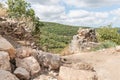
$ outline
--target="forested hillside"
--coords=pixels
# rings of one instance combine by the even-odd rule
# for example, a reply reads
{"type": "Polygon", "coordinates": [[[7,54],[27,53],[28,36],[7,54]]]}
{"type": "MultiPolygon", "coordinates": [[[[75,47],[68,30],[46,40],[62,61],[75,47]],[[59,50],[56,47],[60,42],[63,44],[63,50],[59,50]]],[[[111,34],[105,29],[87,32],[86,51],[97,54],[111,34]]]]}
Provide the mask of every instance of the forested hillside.
{"type": "Polygon", "coordinates": [[[58,53],[68,45],[72,38],[72,36],[76,34],[79,27],[70,26],[66,25],[64,25],[56,23],[47,22],[43,22],[43,26],[40,28],[41,32],[40,39],[38,42],[39,42],[39,44],[43,50],[55,53],[58,53]]]}

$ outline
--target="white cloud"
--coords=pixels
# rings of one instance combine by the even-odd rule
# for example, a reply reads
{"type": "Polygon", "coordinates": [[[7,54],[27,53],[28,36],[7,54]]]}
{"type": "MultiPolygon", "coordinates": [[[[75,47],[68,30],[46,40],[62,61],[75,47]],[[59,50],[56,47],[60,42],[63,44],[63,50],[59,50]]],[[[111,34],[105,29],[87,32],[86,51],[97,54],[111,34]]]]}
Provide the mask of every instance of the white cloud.
{"type": "Polygon", "coordinates": [[[120,4],[120,0],[71,0],[67,1],[69,0],[64,0],[65,3],[71,6],[80,7],[87,7],[85,8],[94,7],[98,7],[107,6],[110,5],[108,6],[113,5],[120,4]]]}
{"type": "Polygon", "coordinates": [[[64,7],[63,7],[59,5],[44,5],[36,4],[34,5],[33,6],[33,7],[35,11],[37,16],[39,16],[41,20],[48,21],[53,21],[55,19],[59,19],[61,15],[62,14],[63,14],[65,10],[64,7]]]}

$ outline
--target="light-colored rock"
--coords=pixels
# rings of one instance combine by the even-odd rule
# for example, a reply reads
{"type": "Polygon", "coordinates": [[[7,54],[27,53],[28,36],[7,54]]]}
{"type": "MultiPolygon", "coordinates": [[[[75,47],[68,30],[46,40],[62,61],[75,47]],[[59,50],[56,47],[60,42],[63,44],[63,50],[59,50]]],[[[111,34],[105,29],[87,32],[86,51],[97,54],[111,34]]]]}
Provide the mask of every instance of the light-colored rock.
{"type": "Polygon", "coordinates": [[[0,52],[0,69],[5,70],[9,70],[10,72],[11,69],[9,59],[10,61],[9,54],[7,52],[1,51],[0,52]]]}
{"type": "Polygon", "coordinates": [[[16,58],[16,66],[19,67],[23,67],[24,68],[32,74],[29,74],[33,76],[40,72],[41,68],[40,70],[40,66],[36,59],[32,56],[31,57],[27,57],[22,59],[18,58],[16,58]]]}
{"type": "Polygon", "coordinates": [[[7,71],[3,70],[0,70],[0,80],[19,80],[16,76],[7,71]]]}
{"type": "Polygon", "coordinates": [[[32,80],[57,80],[57,79],[50,76],[45,75],[41,75],[36,78],[32,80]]]}
{"type": "Polygon", "coordinates": [[[120,52],[120,46],[116,46],[115,50],[118,52],[120,52]]]}
{"type": "Polygon", "coordinates": [[[72,64],[72,68],[79,70],[84,70],[95,71],[93,66],[87,63],[83,62],[78,62],[80,63],[74,63],[72,64]]]}
{"type": "Polygon", "coordinates": [[[59,55],[45,52],[40,52],[38,55],[38,60],[39,64],[43,66],[44,67],[49,67],[49,71],[50,70],[58,69],[59,68],[61,63],[61,59],[59,55]]]}
{"type": "Polygon", "coordinates": [[[6,39],[1,36],[0,37],[0,51],[7,51],[9,54],[10,58],[15,58],[15,53],[16,53],[15,49],[6,39]]]}
{"type": "Polygon", "coordinates": [[[30,76],[28,71],[25,69],[21,67],[18,67],[14,72],[14,73],[19,79],[24,80],[22,79],[26,80],[29,80],[30,76]]]}
{"type": "Polygon", "coordinates": [[[16,41],[23,46],[30,46],[30,42],[28,41],[16,41]]]}
{"type": "Polygon", "coordinates": [[[96,76],[95,72],[88,71],[84,70],[77,70],[72,68],[66,67],[61,66],[60,68],[59,77],[61,80],[97,80],[97,76],[96,76]]]}
{"type": "Polygon", "coordinates": [[[97,46],[98,46],[97,41],[96,33],[95,29],[81,29],[81,27],[78,31],[78,34],[74,35],[72,41],[71,39],[71,43],[70,43],[68,51],[69,51],[71,55],[71,52],[73,54],[74,53],[78,53],[84,51],[89,51],[93,48],[97,46]]]}
{"type": "Polygon", "coordinates": [[[31,56],[32,52],[32,48],[28,47],[21,47],[17,49],[16,52],[16,57],[19,58],[23,58],[31,56]]]}

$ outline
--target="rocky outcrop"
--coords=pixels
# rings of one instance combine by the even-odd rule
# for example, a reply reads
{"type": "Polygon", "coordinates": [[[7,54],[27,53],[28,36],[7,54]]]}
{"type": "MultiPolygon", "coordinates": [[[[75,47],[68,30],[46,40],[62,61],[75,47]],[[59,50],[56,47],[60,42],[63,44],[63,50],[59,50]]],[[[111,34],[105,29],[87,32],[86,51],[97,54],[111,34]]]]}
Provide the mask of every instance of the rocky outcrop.
{"type": "Polygon", "coordinates": [[[0,51],[0,69],[2,70],[6,70],[11,71],[11,70],[10,61],[9,63],[10,58],[8,53],[3,51],[0,51]]]}
{"type": "Polygon", "coordinates": [[[19,79],[24,80],[29,80],[30,78],[29,72],[25,69],[21,67],[20,67],[16,68],[16,70],[14,72],[14,73],[19,79]]]}
{"type": "Polygon", "coordinates": [[[84,70],[79,70],[67,67],[62,67],[64,66],[60,67],[60,69],[59,76],[60,80],[98,80],[95,72],[92,72],[84,70]]]}
{"type": "Polygon", "coordinates": [[[0,70],[0,80],[19,80],[16,76],[9,72],[4,70],[0,70]]]}

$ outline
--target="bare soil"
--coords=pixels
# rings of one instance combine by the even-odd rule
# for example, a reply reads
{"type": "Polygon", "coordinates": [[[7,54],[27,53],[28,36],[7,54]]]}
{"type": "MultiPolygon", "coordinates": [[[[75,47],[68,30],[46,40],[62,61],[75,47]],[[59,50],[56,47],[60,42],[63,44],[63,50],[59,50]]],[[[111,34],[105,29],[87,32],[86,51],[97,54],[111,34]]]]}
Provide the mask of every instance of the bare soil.
{"type": "Polygon", "coordinates": [[[94,52],[82,52],[80,53],[67,56],[65,56],[66,60],[67,58],[69,62],[70,60],[72,63],[76,63],[83,62],[88,63],[94,67],[94,69],[96,72],[98,76],[98,80],[120,80],[120,52],[118,52],[114,49],[116,48],[110,48],[108,49],[101,50],[94,52]]]}

